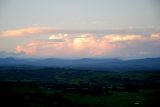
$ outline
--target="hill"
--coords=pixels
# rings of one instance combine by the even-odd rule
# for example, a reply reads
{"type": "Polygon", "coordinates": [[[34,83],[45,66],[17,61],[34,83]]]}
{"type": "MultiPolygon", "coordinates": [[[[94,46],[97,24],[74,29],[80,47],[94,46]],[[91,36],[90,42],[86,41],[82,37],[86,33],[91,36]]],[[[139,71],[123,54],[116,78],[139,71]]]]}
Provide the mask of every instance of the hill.
{"type": "Polygon", "coordinates": [[[60,59],[56,58],[40,59],[21,59],[9,57],[10,58],[0,58],[0,66],[28,66],[41,67],[66,68],[72,68],[77,69],[90,70],[113,71],[159,71],[160,69],[160,58],[154,58],[136,59],[130,60],[112,59],[94,59],[90,58],[76,59],[60,59]]]}

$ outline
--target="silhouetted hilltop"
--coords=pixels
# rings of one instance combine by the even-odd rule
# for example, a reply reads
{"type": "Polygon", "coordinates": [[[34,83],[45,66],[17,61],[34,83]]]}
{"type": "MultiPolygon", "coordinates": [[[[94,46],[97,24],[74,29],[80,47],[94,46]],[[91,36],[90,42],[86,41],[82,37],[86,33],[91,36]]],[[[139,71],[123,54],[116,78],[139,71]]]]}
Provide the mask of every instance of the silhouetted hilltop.
{"type": "Polygon", "coordinates": [[[40,59],[21,59],[10,57],[6,58],[0,58],[0,66],[28,66],[45,67],[52,67],[69,68],[83,69],[90,70],[102,70],[107,71],[105,70],[112,71],[137,71],[141,70],[148,71],[156,70],[156,71],[160,70],[160,58],[151,58],[137,59],[129,60],[111,59],[96,59],[92,58],[74,59],[60,59],[56,58],[40,59]]]}

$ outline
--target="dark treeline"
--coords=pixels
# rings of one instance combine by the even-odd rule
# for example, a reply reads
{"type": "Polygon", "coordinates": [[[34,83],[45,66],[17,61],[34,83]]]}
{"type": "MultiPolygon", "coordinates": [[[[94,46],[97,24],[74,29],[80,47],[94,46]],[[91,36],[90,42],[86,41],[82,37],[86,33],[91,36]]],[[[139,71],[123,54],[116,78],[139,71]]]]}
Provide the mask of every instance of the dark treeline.
{"type": "Polygon", "coordinates": [[[133,72],[120,72],[102,71],[84,70],[61,68],[53,68],[19,67],[0,67],[0,106],[3,107],[13,106],[20,107],[98,107],[96,106],[105,107],[128,107],[129,104],[131,107],[135,107],[137,103],[142,107],[148,107],[155,106],[159,105],[160,85],[160,72],[139,71],[133,72]]]}
{"type": "MultiPolygon", "coordinates": [[[[160,84],[153,84],[141,86],[139,86],[131,84],[124,84],[123,86],[119,86],[113,85],[112,87],[99,85],[100,84],[91,84],[80,81],[79,84],[61,84],[52,82],[34,81],[27,82],[21,81],[1,81],[0,84],[0,98],[1,104],[0,102],[1,107],[6,107],[12,105],[12,106],[21,107],[70,107],[86,107],[90,106],[89,104],[85,103],[77,103],[72,100],[68,96],[72,97],[72,96],[76,95],[82,97],[90,95],[91,96],[117,96],[118,91],[119,92],[124,92],[135,93],[139,94],[141,90],[147,90],[145,89],[153,90],[157,90],[157,92],[153,94],[157,99],[160,92],[160,84]]],[[[153,100],[154,101],[150,100],[152,102],[151,105],[157,104],[157,101],[153,100]]],[[[97,105],[94,105],[94,107],[97,107],[97,105]]]]}
{"type": "Polygon", "coordinates": [[[84,81],[80,81],[79,84],[60,83],[51,82],[41,81],[0,81],[0,88],[3,89],[8,89],[16,87],[30,87],[37,90],[40,89],[47,89],[60,90],[64,93],[72,93],[76,92],[82,94],[82,93],[88,95],[86,94],[101,95],[107,95],[112,93],[116,91],[129,92],[138,92],[139,90],[152,89],[160,89],[160,84],[159,82],[155,82],[141,85],[129,83],[121,85],[116,85],[108,86],[106,85],[104,86],[100,84],[83,82],[84,81]]]}

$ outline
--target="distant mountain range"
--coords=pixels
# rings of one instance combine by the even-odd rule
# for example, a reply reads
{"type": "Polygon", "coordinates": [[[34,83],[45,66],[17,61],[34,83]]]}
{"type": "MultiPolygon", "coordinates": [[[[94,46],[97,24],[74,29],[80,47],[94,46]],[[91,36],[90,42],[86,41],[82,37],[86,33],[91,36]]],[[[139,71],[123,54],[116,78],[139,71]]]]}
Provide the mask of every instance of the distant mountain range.
{"type": "Polygon", "coordinates": [[[90,58],[76,59],[60,59],[56,58],[40,59],[21,59],[10,57],[6,58],[0,58],[0,66],[28,66],[37,67],[41,67],[66,68],[83,69],[87,70],[91,70],[110,71],[160,71],[160,58],[151,58],[137,59],[129,60],[111,59],[94,59],[90,58]]]}

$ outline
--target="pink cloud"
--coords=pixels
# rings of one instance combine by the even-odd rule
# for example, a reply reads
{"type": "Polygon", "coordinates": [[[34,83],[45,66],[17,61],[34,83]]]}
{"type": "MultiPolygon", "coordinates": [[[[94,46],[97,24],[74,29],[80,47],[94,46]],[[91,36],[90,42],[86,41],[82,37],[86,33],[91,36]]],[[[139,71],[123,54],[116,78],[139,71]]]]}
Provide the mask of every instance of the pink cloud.
{"type": "Polygon", "coordinates": [[[151,40],[160,40],[160,32],[158,33],[154,33],[150,35],[151,40]]]}
{"type": "Polygon", "coordinates": [[[116,47],[116,45],[108,43],[107,42],[92,35],[87,34],[83,34],[79,36],[76,37],[70,36],[67,34],[60,34],[56,35],[52,35],[50,36],[48,41],[31,41],[24,45],[18,45],[16,48],[16,52],[24,52],[28,55],[43,56],[49,56],[60,57],[67,56],[65,57],[73,56],[77,57],[81,56],[84,57],[101,56],[108,53],[112,52],[116,47]],[[62,42],[53,41],[56,39],[61,39],[64,41],[62,42]]]}
{"type": "Polygon", "coordinates": [[[49,33],[53,32],[53,29],[48,27],[27,27],[29,28],[25,28],[10,30],[8,30],[0,32],[0,35],[5,36],[12,37],[16,37],[29,36],[39,34],[49,33]]]}
{"type": "Polygon", "coordinates": [[[133,41],[142,40],[144,37],[141,35],[119,35],[114,34],[110,35],[105,35],[104,38],[106,41],[111,42],[118,42],[129,41],[133,41]]]}
{"type": "Polygon", "coordinates": [[[108,54],[111,54],[118,49],[125,48],[128,46],[126,45],[132,45],[136,42],[138,41],[145,40],[143,35],[106,35],[99,37],[96,36],[92,34],[83,34],[74,36],[70,34],[53,34],[55,35],[50,35],[48,38],[48,40],[41,40],[31,41],[24,45],[18,45],[16,48],[16,52],[24,52],[28,55],[38,56],[57,57],[91,57],[104,56],[108,54]]]}

